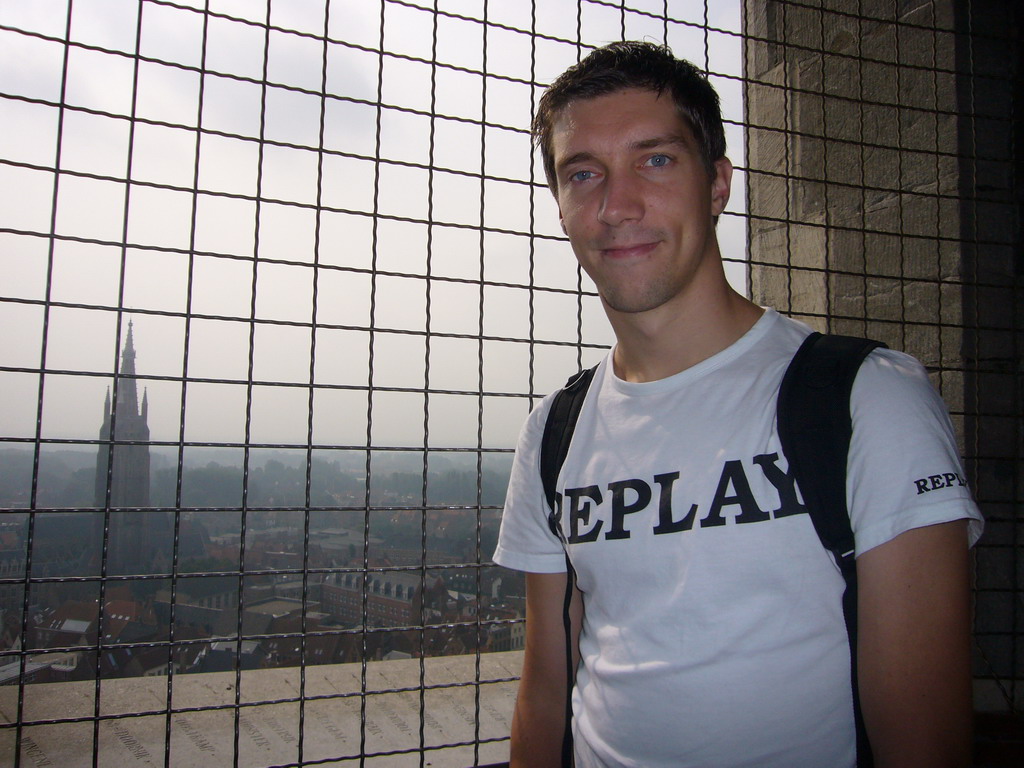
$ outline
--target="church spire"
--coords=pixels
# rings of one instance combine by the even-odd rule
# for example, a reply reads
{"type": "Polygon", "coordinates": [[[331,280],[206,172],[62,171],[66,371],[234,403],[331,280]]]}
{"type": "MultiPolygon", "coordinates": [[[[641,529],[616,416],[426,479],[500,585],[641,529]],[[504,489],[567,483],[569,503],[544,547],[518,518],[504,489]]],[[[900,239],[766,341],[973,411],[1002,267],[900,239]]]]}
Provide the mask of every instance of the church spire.
{"type": "Polygon", "coordinates": [[[118,384],[117,409],[117,419],[127,415],[135,416],[139,415],[139,404],[137,390],[135,359],[136,355],[133,340],[133,321],[129,319],[127,336],[123,351],[119,373],[121,378],[118,384]]]}
{"type": "Polygon", "coordinates": [[[135,375],[135,353],[133,339],[133,320],[129,317],[128,329],[127,336],[123,351],[122,360],[122,374],[127,375],[135,375]]]}

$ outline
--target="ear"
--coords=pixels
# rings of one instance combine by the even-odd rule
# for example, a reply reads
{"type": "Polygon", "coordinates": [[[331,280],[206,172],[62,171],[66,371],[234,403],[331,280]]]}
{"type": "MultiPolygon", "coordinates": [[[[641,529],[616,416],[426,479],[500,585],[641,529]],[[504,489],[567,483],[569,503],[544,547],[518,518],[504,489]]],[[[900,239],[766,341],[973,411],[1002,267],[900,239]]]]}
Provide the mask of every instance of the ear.
{"type": "Polygon", "coordinates": [[[730,196],[733,167],[729,159],[724,156],[714,162],[715,175],[711,183],[711,210],[712,216],[716,217],[724,211],[730,196]]]}

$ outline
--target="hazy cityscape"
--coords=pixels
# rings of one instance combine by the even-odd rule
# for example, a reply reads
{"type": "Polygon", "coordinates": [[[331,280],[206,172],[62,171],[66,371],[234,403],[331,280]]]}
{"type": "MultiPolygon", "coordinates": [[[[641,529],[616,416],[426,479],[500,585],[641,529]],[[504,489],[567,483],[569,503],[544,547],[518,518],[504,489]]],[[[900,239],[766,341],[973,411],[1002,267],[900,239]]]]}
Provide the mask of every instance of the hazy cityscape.
{"type": "MultiPolygon", "coordinates": [[[[455,654],[512,648],[511,626],[476,623],[521,617],[521,577],[499,568],[466,566],[488,560],[494,545],[506,477],[488,469],[482,476],[480,524],[476,523],[477,471],[439,468],[426,476],[432,504],[422,512],[423,477],[414,457],[394,457],[390,471],[381,465],[374,476],[369,515],[356,508],[365,503],[366,474],[355,455],[348,464],[312,460],[311,511],[301,510],[307,469],[269,455],[249,473],[243,564],[242,559],[241,470],[212,460],[204,466],[186,467],[182,474],[182,506],[196,511],[118,511],[110,512],[106,577],[145,575],[101,582],[104,512],[89,511],[96,457],[80,451],[51,452],[36,505],[84,511],[38,513],[28,549],[28,514],[7,513],[0,525],[0,603],[3,615],[0,651],[15,650],[25,621],[26,648],[41,651],[28,661],[27,681],[94,679],[99,627],[103,632],[102,676],[164,675],[170,662],[177,672],[230,670],[240,649],[244,668],[339,662],[383,657],[455,654]],[[141,562],[116,551],[118,527],[135,529],[141,562]],[[24,581],[25,556],[31,550],[33,582],[26,619],[24,581]],[[445,625],[444,629],[401,632],[383,628],[445,625]],[[297,655],[300,634],[306,634],[306,656],[297,655]],[[361,580],[366,565],[369,584],[364,593],[361,580]],[[105,608],[101,617],[98,608],[101,591],[105,608]],[[360,633],[365,609],[367,634],[360,633]],[[244,641],[237,644],[239,621],[244,641]]],[[[32,451],[14,448],[0,451],[0,504],[11,509],[25,506],[23,487],[16,479],[32,461],[32,451]]],[[[156,458],[152,483],[154,508],[174,500],[177,471],[166,459],[156,458]]],[[[17,662],[1,682],[17,683],[17,662]]]]}
{"type": "Polygon", "coordinates": [[[40,450],[37,483],[31,483],[36,457],[32,448],[0,448],[0,507],[11,510],[0,523],[0,651],[39,651],[27,657],[24,671],[16,660],[0,668],[0,684],[60,681],[291,666],[507,650],[522,646],[522,576],[486,564],[495,543],[510,462],[506,452],[477,467],[475,452],[430,453],[407,451],[291,451],[208,447],[200,461],[179,461],[177,449],[149,445],[149,391],[139,396],[133,335],[130,329],[119,369],[116,397],[106,396],[96,445],[87,451],[47,445],[40,450]],[[26,595],[24,578],[30,567],[33,585],[26,595]],[[42,509],[32,518],[15,510],[42,509]]]}

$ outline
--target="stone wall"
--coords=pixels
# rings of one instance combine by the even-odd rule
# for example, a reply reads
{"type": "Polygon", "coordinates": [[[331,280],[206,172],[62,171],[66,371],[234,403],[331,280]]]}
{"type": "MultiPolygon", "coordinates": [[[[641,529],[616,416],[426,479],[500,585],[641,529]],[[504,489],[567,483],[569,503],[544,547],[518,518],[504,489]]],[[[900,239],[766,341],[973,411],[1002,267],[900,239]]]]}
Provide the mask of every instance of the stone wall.
{"type": "Polygon", "coordinates": [[[972,484],[989,523],[977,555],[975,674],[979,709],[1024,706],[1024,526],[1019,519],[1022,483],[1021,362],[1024,297],[1019,214],[1020,190],[1019,125],[1021,90],[1018,10],[993,0],[959,3],[948,0],[745,0],[744,12],[750,274],[751,298],[801,318],[819,330],[872,336],[920,358],[949,405],[972,484]]]}

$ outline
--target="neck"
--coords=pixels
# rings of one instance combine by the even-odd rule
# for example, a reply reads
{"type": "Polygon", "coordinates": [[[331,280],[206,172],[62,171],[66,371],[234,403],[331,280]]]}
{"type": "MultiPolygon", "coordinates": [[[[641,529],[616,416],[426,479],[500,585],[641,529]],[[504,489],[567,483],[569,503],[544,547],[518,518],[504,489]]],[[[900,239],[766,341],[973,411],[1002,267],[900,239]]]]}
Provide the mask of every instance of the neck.
{"type": "Polygon", "coordinates": [[[694,291],[700,298],[682,296],[656,309],[641,313],[618,313],[605,306],[617,340],[612,358],[615,374],[625,381],[646,382],[666,378],[693,366],[727,348],[745,334],[763,314],[763,309],[734,291],[725,280],[724,272],[713,290],[694,291]]]}

